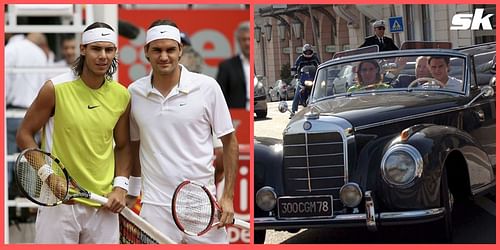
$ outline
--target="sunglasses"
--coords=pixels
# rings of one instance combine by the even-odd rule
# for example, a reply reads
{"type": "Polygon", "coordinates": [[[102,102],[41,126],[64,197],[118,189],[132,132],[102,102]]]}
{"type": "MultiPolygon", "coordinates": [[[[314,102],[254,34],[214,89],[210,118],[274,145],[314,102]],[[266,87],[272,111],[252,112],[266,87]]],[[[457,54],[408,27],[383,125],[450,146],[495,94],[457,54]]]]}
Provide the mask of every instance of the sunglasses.
{"type": "Polygon", "coordinates": [[[305,51],[304,50],[304,54],[308,55],[312,55],[313,53],[313,51],[309,50],[305,51]]]}
{"type": "Polygon", "coordinates": [[[385,27],[378,27],[375,29],[384,30],[385,30],[385,27]]]}

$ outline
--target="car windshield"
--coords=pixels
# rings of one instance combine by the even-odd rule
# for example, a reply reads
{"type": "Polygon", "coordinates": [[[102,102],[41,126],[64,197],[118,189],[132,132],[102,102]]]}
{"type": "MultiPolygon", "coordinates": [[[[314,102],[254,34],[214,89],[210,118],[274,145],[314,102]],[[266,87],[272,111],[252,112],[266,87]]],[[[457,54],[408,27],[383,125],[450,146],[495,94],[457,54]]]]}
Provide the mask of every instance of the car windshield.
{"type": "Polygon", "coordinates": [[[465,74],[465,59],[462,57],[442,54],[436,55],[426,54],[393,57],[381,57],[369,59],[361,58],[358,60],[348,60],[338,59],[340,63],[334,63],[324,67],[320,67],[316,75],[315,84],[313,91],[313,101],[331,96],[351,94],[365,92],[390,91],[411,91],[415,90],[426,91],[448,91],[461,93],[465,92],[464,80],[465,74]],[[344,64],[340,61],[346,61],[344,64]]]}

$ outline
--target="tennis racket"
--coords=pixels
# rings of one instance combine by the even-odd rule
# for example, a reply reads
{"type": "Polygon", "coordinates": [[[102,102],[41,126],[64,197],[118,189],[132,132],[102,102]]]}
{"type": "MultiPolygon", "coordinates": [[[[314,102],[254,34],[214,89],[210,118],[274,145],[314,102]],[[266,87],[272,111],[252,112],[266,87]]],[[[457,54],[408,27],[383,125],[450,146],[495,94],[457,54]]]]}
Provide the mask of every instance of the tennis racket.
{"type": "MultiPolygon", "coordinates": [[[[221,222],[216,221],[222,211],[222,210],[216,200],[207,188],[201,184],[187,180],[177,186],[172,201],[172,213],[175,223],[180,230],[189,235],[194,236],[200,236],[206,233],[221,222]]],[[[238,219],[233,219],[233,225],[240,228],[249,230],[250,226],[248,222],[238,219]]]]}
{"type": "Polygon", "coordinates": [[[71,178],[61,161],[56,157],[50,153],[41,150],[36,148],[29,148],[22,151],[17,158],[15,166],[15,173],[16,181],[21,191],[30,201],[43,206],[55,206],[61,204],[74,198],[86,198],[103,205],[107,202],[107,198],[89,192],[77,184],[77,182],[71,178]]]}
{"type": "MultiPolygon", "coordinates": [[[[29,148],[21,152],[16,161],[15,168],[15,173],[16,181],[21,191],[28,199],[37,204],[44,206],[56,206],[75,198],[86,198],[97,203],[102,205],[108,202],[108,198],[89,192],[80,186],[68,173],[61,161],[52,154],[36,148],[29,148]]],[[[119,213],[129,220],[132,220],[135,227],[129,226],[128,228],[120,229],[132,235],[141,235],[141,229],[147,228],[150,235],[156,242],[164,244],[176,244],[173,240],[163,234],[146,221],[141,217],[125,206],[119,213]]]]}

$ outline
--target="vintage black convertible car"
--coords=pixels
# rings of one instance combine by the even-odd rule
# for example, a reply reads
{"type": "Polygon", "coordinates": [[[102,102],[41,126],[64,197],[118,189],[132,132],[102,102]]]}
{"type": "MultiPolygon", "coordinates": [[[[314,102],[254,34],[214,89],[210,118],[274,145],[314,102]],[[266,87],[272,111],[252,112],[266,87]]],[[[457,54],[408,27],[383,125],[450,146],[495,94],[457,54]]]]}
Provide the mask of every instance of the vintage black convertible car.
{"type": "MultiPolygon", "coordinates": [[[[457,204],[471,200],[474,196],[483,194],[495,187],[496,158],[495,131],[496,126],[495,103],[495,57],[496,43],[490,43],[457,49],[418,49],[351,55],[331,60],[320,65],[317,72],[309,105],[296,115],[284,129],[282,151],[260,144],[255,145],[254,211],[255,243],[263,243],[266,229],[293,231],[302,228],[335,227],[366,227],[372,231],[384,226],[423,223],[431,223],[445,242],[451,239],[453,227],[452,215],[457,204]],[[416,75],[417,58],[432,62],[424,74],[416,75]],[[361,78],[369,78],[370,71],[375,71],[376,82],[363,82],[361,78]],[[364,68],[369,60],[370,68],[364,68]]],[[[281,112],[287,112],[286,103],[280,103],[281,112]]]]}

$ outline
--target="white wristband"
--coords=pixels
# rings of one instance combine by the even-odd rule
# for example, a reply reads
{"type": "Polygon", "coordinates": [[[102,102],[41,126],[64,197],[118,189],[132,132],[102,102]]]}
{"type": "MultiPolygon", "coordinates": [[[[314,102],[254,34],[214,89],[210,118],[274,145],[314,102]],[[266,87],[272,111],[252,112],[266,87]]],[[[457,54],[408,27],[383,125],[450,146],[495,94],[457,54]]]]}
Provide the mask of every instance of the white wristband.
{"type": "Polygon", "coordinates": [[[117,176],[116,178],[115,176],[113,183],[113,187],[119,187],[127,191],[128,193],[129,182],[128,178],[123,176],[117,176]]]}
{"type": "Polygon", "coordinates": [[[50,175],[54,173],[51,166],[47,164],[44,164],[43,166],[39,168],[38,173],[37,171],[39,178],[43,181],[41,182],[45,182],[45,181],[50,175]]]}
{"type": "Polygon", "coordinates": [[[140,195],[141,187],[141,177],[130,176],[129,181],[129,188],[128,195],[134,196],[138,196],[140,195]]]}

